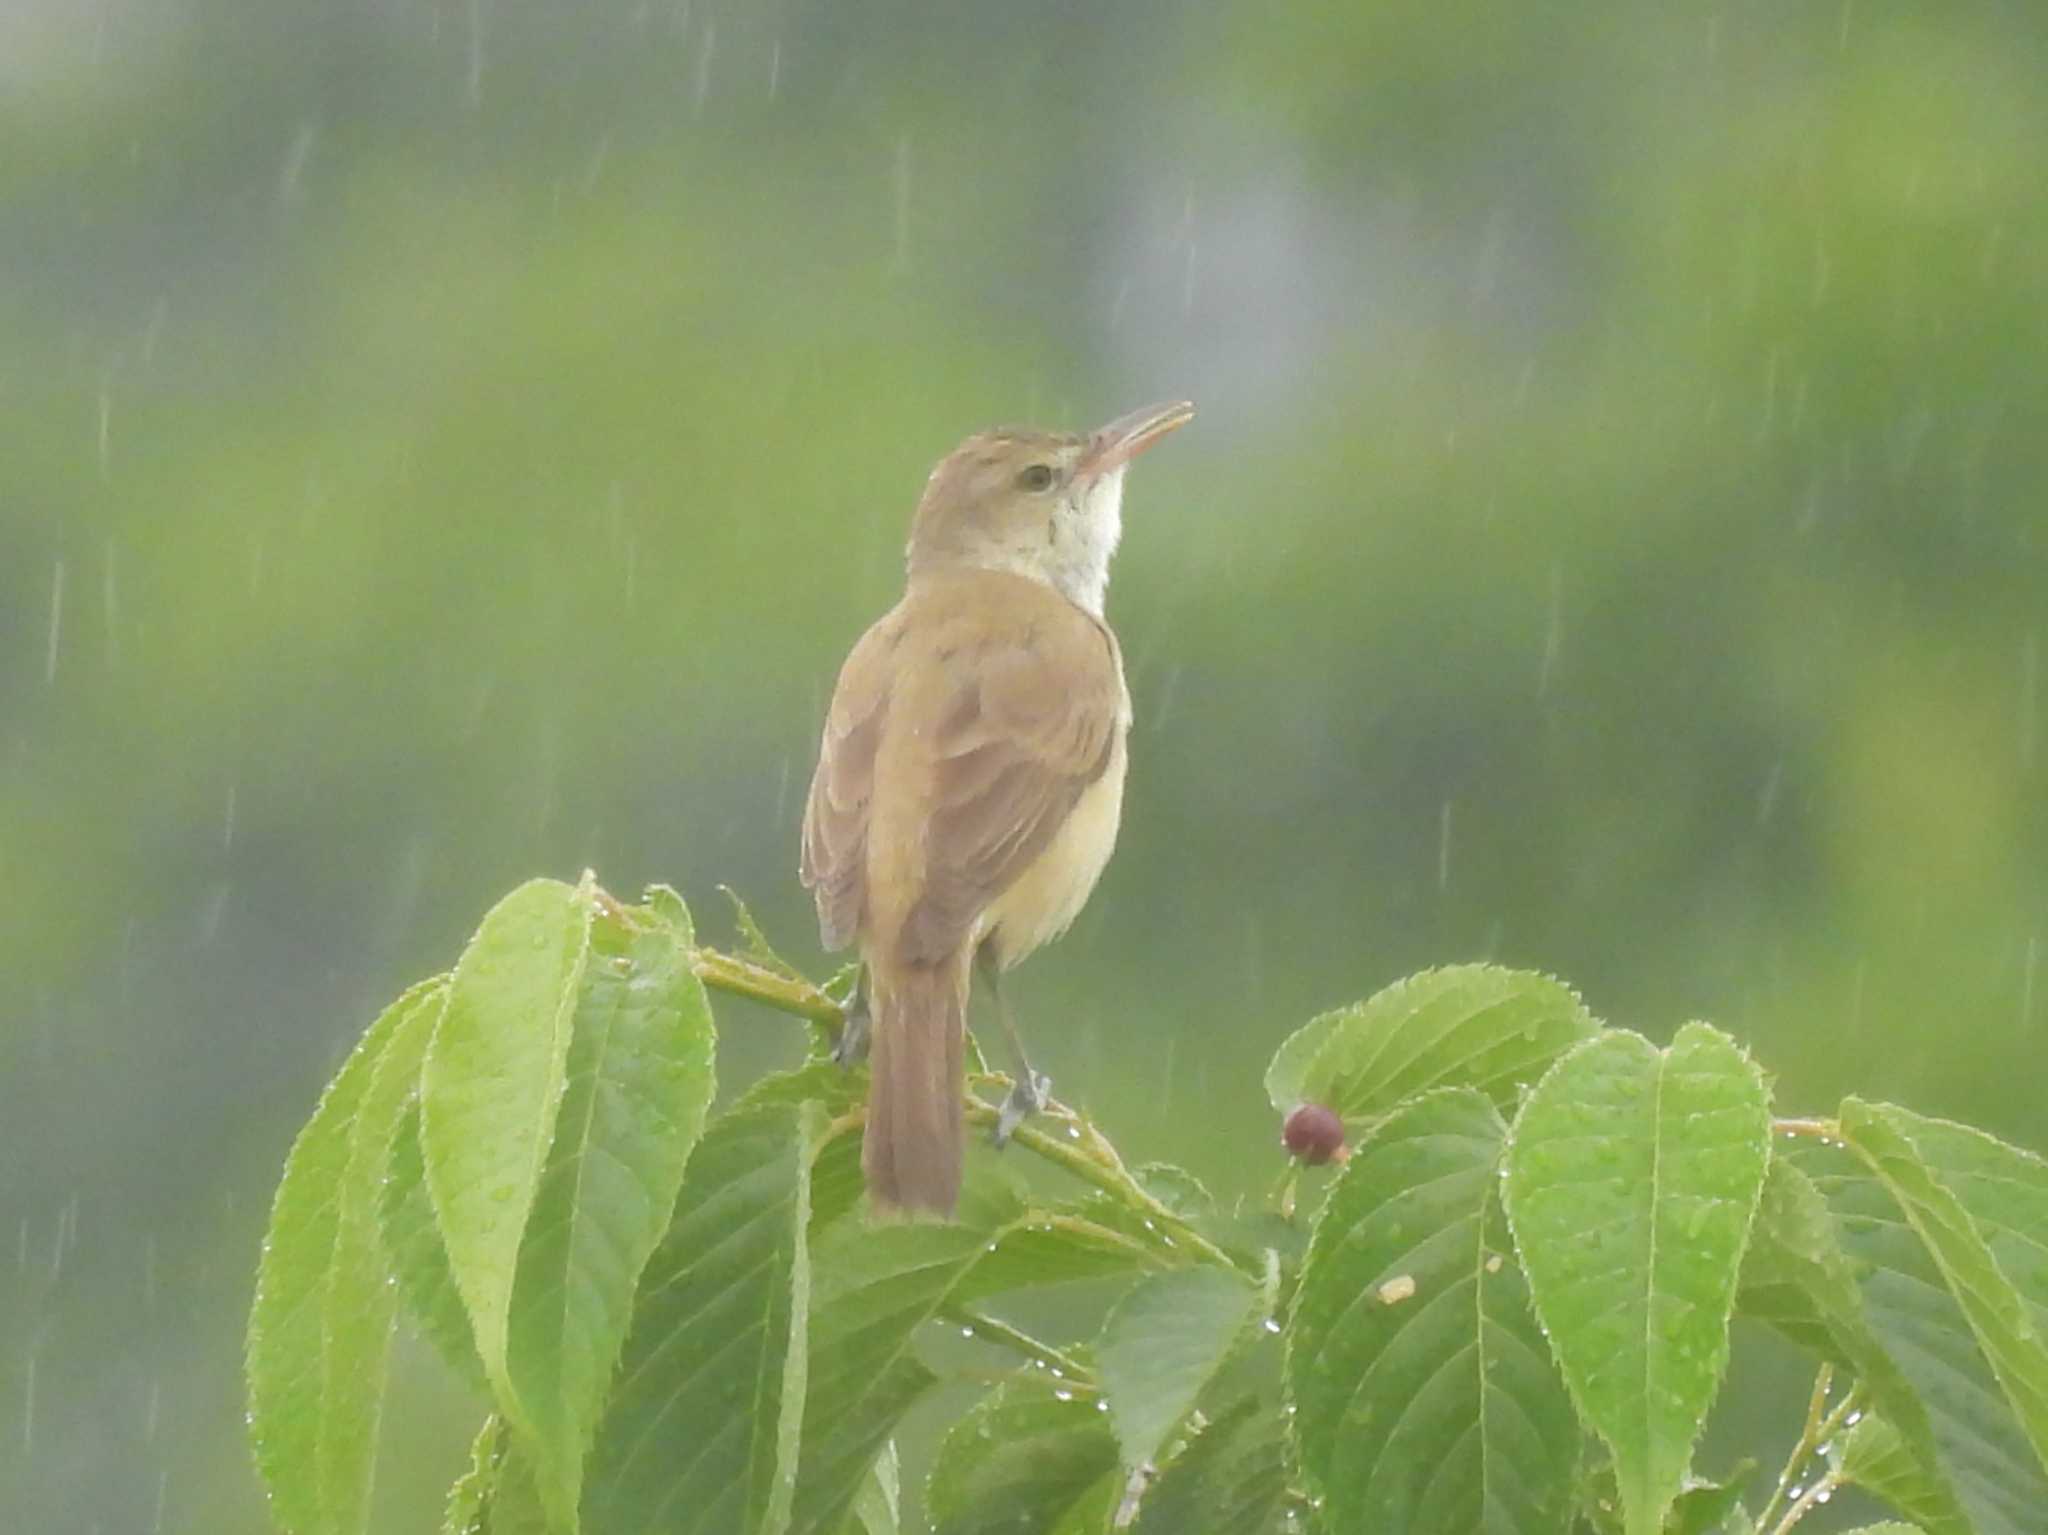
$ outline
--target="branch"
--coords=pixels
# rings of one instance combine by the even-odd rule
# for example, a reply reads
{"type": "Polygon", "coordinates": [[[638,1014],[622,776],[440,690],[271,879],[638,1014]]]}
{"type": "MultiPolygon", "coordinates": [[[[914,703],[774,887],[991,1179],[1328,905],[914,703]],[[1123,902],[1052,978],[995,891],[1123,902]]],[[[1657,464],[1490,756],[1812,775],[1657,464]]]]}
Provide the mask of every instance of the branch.
{"type": "Polygon", "coordinates": [[[845,1009],[818,986],[800,978],[793,978],[749,960],[704,947],[695,947],[691,957],[696,976],[709,988],[752,1000],[773,1009],[819,1025],[835,1038],[845,1023],[845,1009]]]}

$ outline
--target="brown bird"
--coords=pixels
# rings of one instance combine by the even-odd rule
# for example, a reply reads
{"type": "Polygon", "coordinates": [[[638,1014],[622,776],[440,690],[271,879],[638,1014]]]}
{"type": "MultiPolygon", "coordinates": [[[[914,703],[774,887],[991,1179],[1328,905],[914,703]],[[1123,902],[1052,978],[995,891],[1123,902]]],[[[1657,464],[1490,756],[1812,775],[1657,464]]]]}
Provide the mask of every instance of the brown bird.
{"type": "Polygon", "coordinates": [[[801,837],[801,879],[814,893],[825,947],[860,946],[872,1075],[862,1166],[876,1208],[952,1212],[963,1164],[964,1029],[972,970],[979,968],[992,991],[1016,1063],[1016,1084],[997,1123],[998,1144],[1041,1103],[1050,1083],[1030,1069],[997,977],[1075,920],[1109,858],[1120,820],[1130,708],[1118,644],[1102,615],[1110,561],[1120,537],[1122,480],[1130,459],[1193,417],[1192,405],[1180,401],[1135,411],[1088,435],[1000,429],[973,435],[932,471],[911,524],[905,596],[855,644],[836,683],[801,837]]]}

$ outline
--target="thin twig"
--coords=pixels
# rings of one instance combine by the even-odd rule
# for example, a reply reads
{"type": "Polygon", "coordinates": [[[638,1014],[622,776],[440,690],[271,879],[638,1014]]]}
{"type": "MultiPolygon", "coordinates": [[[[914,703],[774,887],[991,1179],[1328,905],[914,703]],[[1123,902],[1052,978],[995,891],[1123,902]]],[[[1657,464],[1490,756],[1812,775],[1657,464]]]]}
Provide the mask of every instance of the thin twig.
{"type": "Polygon", "coordinates": [[[1818,1434],[1820,1425],[1826,1414],[1826,1401],[1833,1377],[1833,1365],[1824,1361],[1818,1368],[1801,1434],[1775,1484],[1771,1495],[1757,1521],[1759,1530],[1767,1526],[1801,1467],[1819,1441],[1818,1434]]]}
{"type": "Polygon", "coordinates": [[[1803,1465],[1833,1439],[1861,1402],[1861,1385],[1852,1387],[1831,1410],[1825,1400],[1833,1380],[1833,1367],[1825,1362],[1818,1369],[1802,1433],[1791,1453],[1754,1527],[1771,1535],[1787,1535],[1813,1507],[1829,1498],[1841,1484],[1840,1468],[1832,1466],[1809,1486],[1799,1491],[1776,1524],[1772,1523],[1803,1465]]]}
{"type": "Polygon", "coordinates": [[[1839,1472],[1832,1469],[1817,1479],[1788,1510],[1777,1526],[1771,1531],[1771,1535],[1788,1535],[1811,1509],[1828,1500],[1840,1484],[1839,1472]]]}

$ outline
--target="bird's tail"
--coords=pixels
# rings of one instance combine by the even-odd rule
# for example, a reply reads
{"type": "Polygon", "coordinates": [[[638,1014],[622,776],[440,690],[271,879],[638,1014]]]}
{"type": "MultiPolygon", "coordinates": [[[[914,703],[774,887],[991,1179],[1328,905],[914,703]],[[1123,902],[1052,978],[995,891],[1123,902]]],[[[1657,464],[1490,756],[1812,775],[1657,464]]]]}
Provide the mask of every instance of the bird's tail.
{"type": "Polygon", "coordinates": [[[871,965],[870,1096],[862,1159],[867,1187],[877,1212],[924,1211],[948,1217],[955,1207],[961,1182],[964,1152],[964,1035],[970,971],[966,953],[935,964],[871,965]]]}

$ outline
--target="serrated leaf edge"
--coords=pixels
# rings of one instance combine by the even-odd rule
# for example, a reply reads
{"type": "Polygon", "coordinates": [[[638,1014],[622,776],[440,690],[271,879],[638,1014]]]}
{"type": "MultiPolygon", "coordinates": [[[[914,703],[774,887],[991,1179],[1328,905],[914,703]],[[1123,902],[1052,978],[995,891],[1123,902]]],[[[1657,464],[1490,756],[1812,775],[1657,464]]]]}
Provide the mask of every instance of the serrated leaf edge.
{"type": "MultiPolygon", "coordinates": [[[[1680,1039],[1693,1030],[1704,1030],[1728,1045],[1755,1076],[1763,1092],[1768,1114],[1769,1080],[1745,1048],[1721,1030],[1696,1019],[1680,1027],[1670,1045],[1661,1049],[1637,1031],[1607,1026],[1560,1055],[1528,1091],[1523,1106],[1539,1100],[1546,1086],[1579,1056],[1614,1040],[1635,1040],[1650,1051],[1658,1063],[1658,1106],[1655,1123],[1661,1125],[1663,1068],[1680,1039]]],[[[1686,1456],[1689,1464],[1724,1379],[1729,1352],[1729,1333],[1740,1283],[1741,1261],[1746,1252],[1774,1152],[1767,1122],[1763,1139],[1764,1159],[1751,1196],[1734,1258],[1728,1290],[1728,1315],[1724,1319],[1716,1355],[1716,1384],[1698,1418],[1686,1456]]],[[[1553,1355],[1578,1417],[1598,1434],[1572,1373],[1556,1355],[1555,1339],[1544,1319],[1536,1282],[1525,1262],[1522,1270],[1529,1285],[1530,1304],[1552,1345],[1553,1355]]],[[[1511,1181],[1502,1177],[1502,1205],[1519,1259],[1524,1241],[1508,1191],[1511,1181]]],[[[1520,1111],[1509,1124],[1502,1160],[1503,1175],[1511,1160],[1522,1118],[1520,1111]]],[[[1656,1205],[1652,1203],[1652,1254],[1654,1262],[1656,1205]]],[[[1656,1515],[1660,1522],[1678,1491],[1656,1515]]]]}

